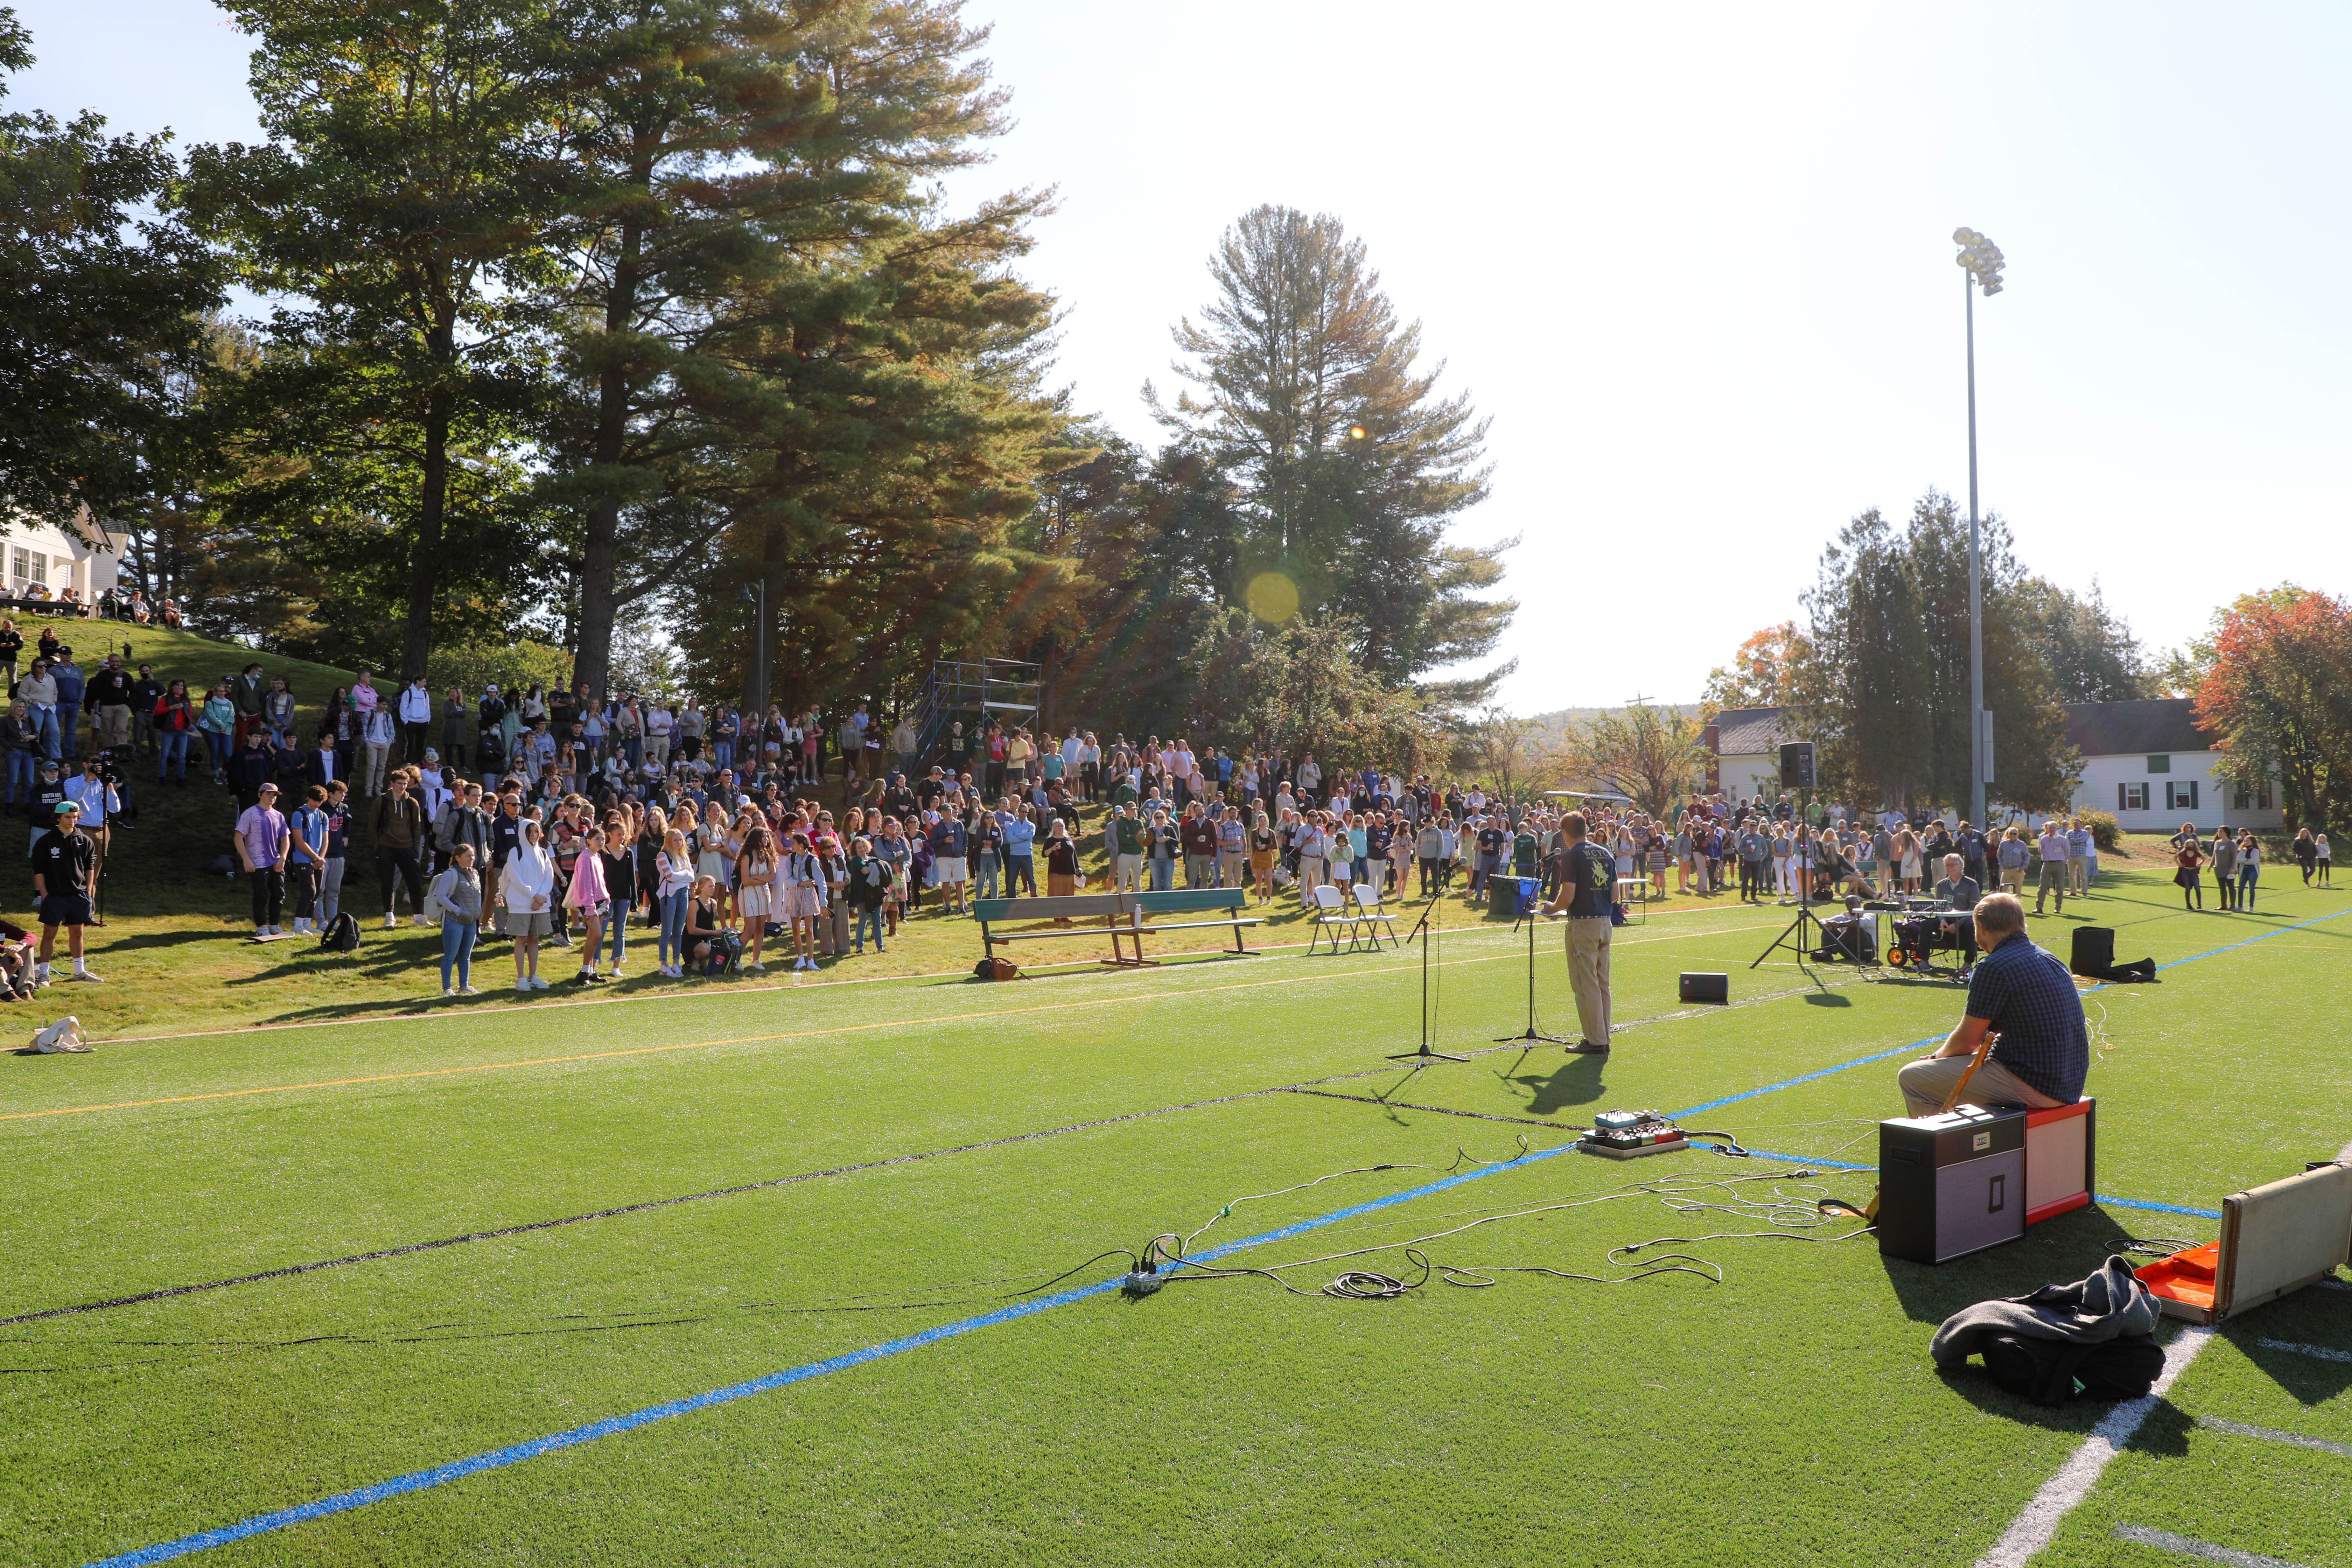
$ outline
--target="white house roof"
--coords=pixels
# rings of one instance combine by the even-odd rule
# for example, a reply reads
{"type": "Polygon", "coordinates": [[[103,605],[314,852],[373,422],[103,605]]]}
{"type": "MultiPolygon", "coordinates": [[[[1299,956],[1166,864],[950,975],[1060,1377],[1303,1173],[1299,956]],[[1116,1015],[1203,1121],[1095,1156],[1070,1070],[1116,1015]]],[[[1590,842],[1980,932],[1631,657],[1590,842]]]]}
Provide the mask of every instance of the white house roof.
{"type": "Polygon", "coordinates": [[[2190,699],[2161,699],[2063,705],[2066,740],[2085,757],[2203,752],[2214,749],[2214,739],[2197,726],[2190,699]]]}
{"type": "Polygon", "coordinates": [[[1780,707],[1722,710],[1717,717],[1718,756],[1778,754],[1778,749],[1786,738],[1780,722],[1786,710],[1780,707]]]}

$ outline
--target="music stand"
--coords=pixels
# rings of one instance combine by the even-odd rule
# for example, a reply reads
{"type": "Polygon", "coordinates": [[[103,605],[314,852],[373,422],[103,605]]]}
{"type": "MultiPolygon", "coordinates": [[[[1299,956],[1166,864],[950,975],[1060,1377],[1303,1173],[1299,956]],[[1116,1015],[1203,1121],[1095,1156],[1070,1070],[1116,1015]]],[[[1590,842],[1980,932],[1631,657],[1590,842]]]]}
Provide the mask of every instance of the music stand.
{"type": "Polygon", "coordinates": [[[1432,922],[1442,900],[1443,894],[1437,899],[1432,899],[1424,908],[1423,914],[1405,940],[1422,939],[1422,989],[1421,1041],[1417,1050],[1389,1055],[1387,1059],[1412,1061],[1418,1066],[1437,1060],[1465,1062],[1467,1058],[1435,1051],[1431,1039],[1433,1014],[1431,988],[1431,946],[1442,930],[1442,925],[1432,922]]]}
{"type": "Polygon", "coordinates": [[[1528,926],[1527,981],[1528,988],[1528,1023],[1524,1033],[1495,1038],[1495,1044],[1518,1043],[1527,1044],[1539,1043],[1571,1044],[1567,1039],[1540,1032],[1538,1027],[1536,995],[1536,967],[1535,931],[1543,916],[1539,907],[1531,907],[1515,921],[1514,932],[1521,922],[1528,926]]]}

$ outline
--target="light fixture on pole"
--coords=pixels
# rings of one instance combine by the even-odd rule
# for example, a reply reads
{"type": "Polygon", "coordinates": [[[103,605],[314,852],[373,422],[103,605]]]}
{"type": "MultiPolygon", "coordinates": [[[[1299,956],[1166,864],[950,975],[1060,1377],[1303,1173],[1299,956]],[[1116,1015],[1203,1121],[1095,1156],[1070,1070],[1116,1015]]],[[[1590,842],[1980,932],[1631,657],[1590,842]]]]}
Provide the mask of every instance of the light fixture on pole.
{"type": "Polygon", "coordinates": [[[1966,315],[1969,529],[1969,583],[1970,702],[1969,723],[1970,821],[1981,834],[1990,832],[1986,815],[1990,752],[1990,719],[1984,708],[1980,529],[1978,477],[1976,397],[1973,329],[1973,299],[1979,287],[1988,298],[2001,291],[2005,259],[2000,248],[1988,237],[1966,226],[1954,230],[1953,241],[1959,248],[1955,261],[1964,271],[1964,305],[1966,315]]]}

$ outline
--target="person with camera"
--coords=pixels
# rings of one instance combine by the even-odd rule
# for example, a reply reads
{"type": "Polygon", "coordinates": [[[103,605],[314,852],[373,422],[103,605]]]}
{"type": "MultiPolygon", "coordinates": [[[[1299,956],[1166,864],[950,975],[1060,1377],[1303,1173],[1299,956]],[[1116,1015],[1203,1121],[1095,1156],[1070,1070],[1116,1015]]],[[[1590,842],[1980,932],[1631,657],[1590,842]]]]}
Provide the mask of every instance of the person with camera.
{"type": "Polygon", "coordinates": [[[57,931],[66,928],[72,967],[69,981],[95,983],[101,979],[87,968],[85,958],[85,928],[89,922],[93,846],[78,826],[79,807],[70,799],[59,799],[54,809],[54,826],[33,847],[34,889],[42,931],[37,980],[43,984],[49,981],[57,931]]]}

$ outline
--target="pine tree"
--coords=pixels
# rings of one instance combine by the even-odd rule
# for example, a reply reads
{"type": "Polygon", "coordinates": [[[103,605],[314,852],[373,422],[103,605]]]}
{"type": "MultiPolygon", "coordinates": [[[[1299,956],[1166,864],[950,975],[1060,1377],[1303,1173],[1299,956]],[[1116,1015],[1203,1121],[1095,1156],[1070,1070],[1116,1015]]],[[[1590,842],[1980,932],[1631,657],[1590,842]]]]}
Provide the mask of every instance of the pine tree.
{"type": "Polygon", "coordinates": [[[541,0],[241,0],[232,14],[257,41],[252,82],[268,144],[201,149],[191,159],[190,213],[235,258],[242,283],[277,301],[262,335],[270,353],[243,384],[245,443],[293,459],[299,471],[250,500],[279,502],[281,527],[299,527],[305,510],[321,516],[351,586],[396,598],[403,674],[423,674],[447,584],[509,582],[528,560],[530,547],[514,533],[520,454],[541,380],[532,307],[548,259],[542,239],[559,187],[547,82],[534,68],[547,13],[541,0]]]}
{"type": "MultiPolygon", "coordinates": [[[[87,111],[63,125],[47,113],[0,114],[0,489],[10,503],[69,525],[85,505],[109,519],[144,501],[153,481],[145,460],[172,414],[171,379],[187,374],[198,348],[202,313],[217,299],[217,270],[199,242],[168,216],[141,216],[151,204],[168,200],[179,172],[163,136],[106,138],[103,119],[87,111]]],[[[18,72],[32,65],[31,38],[12,8],[0,7],[0,72],[18,72]]]]}
{"type": "MultiPolygon", "coordinates": [[[[1419,374],[1420,326],[1400,325],[1360,239],[1349,239],[1339,219],[1272,205],[1253,209],[1227,230],[1210,266],[1217,294],[1198,325],[1187,319],[1174,329],[1184,389],[1171,405],[1145,388],[1153,410],[1181,443],[1199,450],[1228,476],[1237,491],[1232,577],[1218,587],[1224,604],[1249,603],[1252,584],[1277,584],[1275,601],[1307,614],[1343,610],[1356,627],[1356,655],[1365,668],[1395,683],[1489,654],[1517,605],[1486,595],[1501,577],[1500,555],[1513,542],[1473,548],[1447,542],[1448,523],[1486,496],[1488,470],[1481,464],[1486,423],[1475,416],[1466,394],[1441,399],[1434,392],[1444,365],[1419,374]]],[[[1471,701],[1503,671],[1451,694],[1471,701]]]]}

